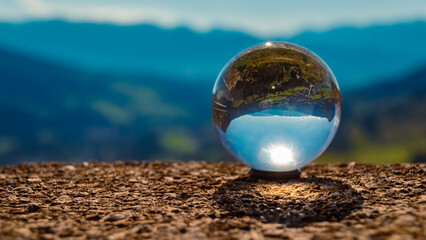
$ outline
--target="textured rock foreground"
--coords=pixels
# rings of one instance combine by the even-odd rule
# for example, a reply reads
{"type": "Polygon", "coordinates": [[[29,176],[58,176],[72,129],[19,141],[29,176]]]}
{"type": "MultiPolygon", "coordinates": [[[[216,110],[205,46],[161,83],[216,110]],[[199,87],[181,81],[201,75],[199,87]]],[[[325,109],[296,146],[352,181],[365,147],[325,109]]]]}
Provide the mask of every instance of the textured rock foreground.
{"type": "Polygon", "coordinates": [[[240,164],[226,163],[214,164],[189,162],[184,163],[87,163],[80,165],[66,165],[57,163],[21,165],[17,167],[0,168],[0,239],[56,239],[60,238],[75,239],[124,239],[145,238],[202,239],[206,238],[225,239],[271,239],[275,238],[308,239],[426,239],[426,223],[425,164],[388,165],[384,166],[364,165],[312,165],[305,168],[300,179],[287,182],[248,179],[248,168],[240,164]]]}

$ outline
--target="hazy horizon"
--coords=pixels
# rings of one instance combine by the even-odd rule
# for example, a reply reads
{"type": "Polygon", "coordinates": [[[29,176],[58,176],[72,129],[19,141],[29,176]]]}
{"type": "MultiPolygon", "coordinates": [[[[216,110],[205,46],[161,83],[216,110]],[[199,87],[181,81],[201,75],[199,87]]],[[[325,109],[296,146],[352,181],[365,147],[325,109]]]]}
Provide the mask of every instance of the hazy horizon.
{"type": "Polygon", "coordinates": [[[287,1],[271,0],[265,1],[260,4],[256,1],[239,1],[227,2],[223,0],[211,2],[187,1],[178,3],[170,0],[164,1],[137,1],[133,0],[117,1],[110,0],[101,2],[97,1],[30,0],[20,0],[16,1],[0,0],[0,21],[9,22],[19,22],[58,19],[71,22],[109,23],[123,25],[153,24],[165,28],[187,27],[197,32],[207,32],[214,29],[221,29],[246,33],[258,37],[284,36],[289,37],[305,32],[325,31],[346,26],[351,27],[366,27],[376,25],[392,25],[398,23],[426,20],[426,2],[418,0],[402,1],[369,1],[345,2],[334,0],[320,1],[287,1]]]}

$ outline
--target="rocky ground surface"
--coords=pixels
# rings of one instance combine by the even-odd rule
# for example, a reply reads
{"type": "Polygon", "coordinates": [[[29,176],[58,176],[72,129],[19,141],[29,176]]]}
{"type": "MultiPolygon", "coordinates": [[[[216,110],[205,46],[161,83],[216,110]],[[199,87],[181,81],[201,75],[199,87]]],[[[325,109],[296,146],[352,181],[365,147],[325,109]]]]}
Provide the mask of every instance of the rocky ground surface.
{"type": "Polygon", "coordinates": [[[385,165],[381,166],[352,164],[334,165],[311,165],[303,169],[301,178],[285,182],[251,179],[248,174],[248,168],[241,164],[227,163],[212,164],[196,162],[174,163],[85,163],[78,165],[67,165],[59,163],[31,164],[0,168],[0,239],[136,239],[140,238],[165,239],[382,239],[426,239],[426,191],[425,164],[385,165]]]}

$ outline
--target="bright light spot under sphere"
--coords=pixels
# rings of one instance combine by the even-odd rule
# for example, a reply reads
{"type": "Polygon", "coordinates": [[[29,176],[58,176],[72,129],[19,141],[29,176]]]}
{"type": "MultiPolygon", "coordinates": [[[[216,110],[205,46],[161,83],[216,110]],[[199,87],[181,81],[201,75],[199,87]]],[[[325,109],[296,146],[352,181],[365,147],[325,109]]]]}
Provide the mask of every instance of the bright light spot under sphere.
{"type": "Polygon", "coordinates": [[[223,145],[235,158],[260,171],[274,171],[279,172],[296,170],[312,161],[324,152],[335,136],[341,118],[341,96],[337,81],[326,63],[313,53],[306,49],[292,44],[280,42],[267,42],[248,49],[235,57],[222,69],[213,88],[212,109],[212,116],[215,129],[223,145]]]}
{"type": "Polygon", "coordinates": [[[294,163],[293,155],[292,151],[288,148],[284,146],[278,146],[280,145],[276,146],[270,146],[269,148],[265,149],[262,149],[266,152],[269,153],[270,157],[270,160],[275,164],[281,165],[282,164],[289,164],[294,163]]]}

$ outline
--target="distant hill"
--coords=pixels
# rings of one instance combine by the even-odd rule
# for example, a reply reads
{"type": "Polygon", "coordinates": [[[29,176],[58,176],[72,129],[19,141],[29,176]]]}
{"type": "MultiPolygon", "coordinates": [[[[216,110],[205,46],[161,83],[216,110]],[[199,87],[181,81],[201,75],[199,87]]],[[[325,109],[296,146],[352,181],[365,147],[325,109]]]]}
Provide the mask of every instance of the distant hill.
{"type": "MultiPolygon", "coordinates": [[[[243,49],[268,39],[262,39],[241,33],[216,30],[206,33],[198,33],[186,28],[164,29],[150,25],[124,26],[84,23],[71,23],[60,21],[48,21],[46,22],[32,22],[16,24],[0,23],[0,46],[54,62],[92,71],[132,74],[146,74],[167,76],[185,81],[206,81],[213,82],[220,70],[229,59],[243,49]]],[[[379,26],[364,28],[341,28],[325,32],[309,32],[288,38],[276,37],[275,39],[289,41],[306,47],[314,51],[328,63],[334,72],[343,91],[347,91],[376,83],[382,80],[403,75],[417,68],[426,61],[426,22],[414,22],[387,26],[379,26]]]]}
{"type": "Polygon", "coordinates": [[[393,141],[397,141],[412,135],[421,136],[426,140],[426,63],[423,67],[405,76],[352,92],[346,95],[344,100],[347,102],[345,115],[350,123],[363,125],[368,136],[380,142],[393,141]]]}
{"type": "Polygon", "coordinates": [[[14,53],[0,48],[0,111],[2,116],[0,120],[0,164],[5,164],[33,160],[41,161],[56,160],[111,160],[152,159],[172,157],[188,159],[207,145],[219,148],[219,143],[212,143],[213,131],[210,124],[210,99],[212,84],[203,81],[186,84],[182,80],[148,75],[135,76],[122,74],[97,74],[55,64],[14,53]],[[207,134],[210,138],[206,139],[202,136],[207,134]]]}
{"type": "Polygon", "coordinates": [[[405,76],[392,78],[365,88],[350,92],[343,96],[343,113],[341,125],[335,140],[330,147],[330,151],[323,157],[323,161],[348,161],[386,163],[392,162],[409,161],[426,162],[426,63],[420,68],[405,76]]]}

